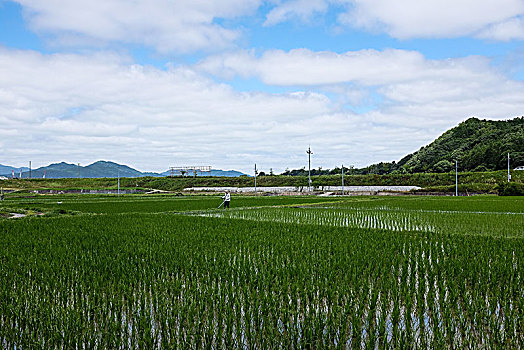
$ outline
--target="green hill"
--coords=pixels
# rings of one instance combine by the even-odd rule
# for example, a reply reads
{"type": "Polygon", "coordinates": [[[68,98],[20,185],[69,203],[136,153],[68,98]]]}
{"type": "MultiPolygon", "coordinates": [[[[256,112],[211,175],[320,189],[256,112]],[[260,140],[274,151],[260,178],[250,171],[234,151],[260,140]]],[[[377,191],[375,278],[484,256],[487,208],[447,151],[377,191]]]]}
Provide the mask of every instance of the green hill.
{"type": "Polygon", "coordinates": [[[459,171],[490,171],[507,169],[507,155],[510,154],[510,165],[512,169],[524,165],[524,116],[504,121],[480,120],[472,117],[446,132],[430,144],[421,148],[416,152],[403,158],[398,162],[374,164],[366,168],[368,173],[382,174],[391,173],[440,173],[452,171],[455,167],[454,159],[458,160],[459,171]]]}

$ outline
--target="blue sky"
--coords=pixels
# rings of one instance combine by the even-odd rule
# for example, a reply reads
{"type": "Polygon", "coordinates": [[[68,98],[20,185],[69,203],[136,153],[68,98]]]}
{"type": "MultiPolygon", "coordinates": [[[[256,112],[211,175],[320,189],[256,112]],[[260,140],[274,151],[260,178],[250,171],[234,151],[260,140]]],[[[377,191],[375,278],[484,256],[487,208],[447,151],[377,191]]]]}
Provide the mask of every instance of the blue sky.
{"type": "Polygon", "coordinates": [[[506,119],[524,115],[524,0],[424,0],[366,0],[235,0],[186,2],[173,0],[94,0],[84,3],[65,0],[0,0],[0,125],[0,163],[23,167],[30,159],[35,167],[61,161],[86,164],[102,159],[128,164],[141,170],[164,171],[170,166],[203,165],[250,172],[256,162],[260,170],[278,172],[307,165],[307,146],[314,150],[313,167],[330,168],[344,164],[360,167],[381,161],[397,160],[428,143],[448,129],[472,116],[488,119],[506,119]]]}

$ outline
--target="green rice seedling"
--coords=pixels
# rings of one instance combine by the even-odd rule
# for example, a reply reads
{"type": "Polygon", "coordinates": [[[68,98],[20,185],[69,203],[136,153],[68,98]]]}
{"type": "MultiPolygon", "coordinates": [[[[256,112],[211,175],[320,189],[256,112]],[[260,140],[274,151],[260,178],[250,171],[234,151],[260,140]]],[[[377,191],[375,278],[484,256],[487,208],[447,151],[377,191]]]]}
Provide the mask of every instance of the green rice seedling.
{"type": "Polygon", "coordinates": [[[524,345],[522,304],[524,261],[524,239],[513,225],[521,219],[502,220],[499,213],[445,213],[379,208],[347,208],[268,208],[222,211],[200,211],[197,216],[162,214],[115,214],[34,218],[15,221],[0,220],[0,342],[4,348],[300,348],[341,348],[494,347],[519,348],[524,345]],[[491,233],[477,231],[493,220],[491,233]],[[416,230],[428,226],[431,230],[416,230]]]}
{"type": "Polygon", "coordinates": [[[412,211],[384,208],[367,209],[355,208],[338,209],[334,208],[248,208],[224,212],[220,211],[200,212],[195,215],[204,216],[263,221],[276,221],[286,223],[311,224],[317,225],[372,229],[381,229],[391,231],[416,231],[470,235],[500,236],[511,237],[524,237],[524,213],[494,213],[490,212],[476,213],[466,212],[412,211]]]}

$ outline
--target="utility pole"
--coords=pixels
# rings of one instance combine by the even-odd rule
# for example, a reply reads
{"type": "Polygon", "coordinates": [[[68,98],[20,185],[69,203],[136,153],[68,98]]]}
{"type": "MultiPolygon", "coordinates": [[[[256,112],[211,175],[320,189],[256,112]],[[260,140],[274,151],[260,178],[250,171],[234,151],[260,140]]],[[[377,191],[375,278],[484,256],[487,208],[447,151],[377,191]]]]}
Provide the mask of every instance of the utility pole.
{"type": "Polygon", "coordinates": [[[255,164],[254,172],[255,178],[255,196],[257,196],[257,184],[256,179],[257,181],[257,175],[258,173],[256,163],[255,164]]]}
{"type": "Polygon", "coordinates": [[[308,191],[311,191],[311,183],[312,185],[311,176],[311,154],[313,154],[313,151],[312,153],[309,146],[308,149],[306,153],[308,154],[308,165],[309,163],[308,170],[308,191]]]}
{"type": "Polygon", "coordinates": [[[511,178],[510,171],[510,154],[508,151],[508,167],[507,180],[509,184],[511,178]]]}
{"type": "Polygon", "coordinates": [[[456,181],[455,180],[456,187],[455,196],[458,196],[458,162],[459,161],[455,160],[456,166],[456,175],[455,179],[456,181]]]}
{"type": "Polygon", "coordinates": [[[118,169],[117,175],[118,177],[118,183],[117,187],[118,197],[120,197],[120,182],[119,171],[119,167],[118,169]]]}
{"type": "Polygon", "coordinates": [[[342,168],[341,172],[342,176],[342,195],[344,195],[344,167],[342,163],[342,168]]]}

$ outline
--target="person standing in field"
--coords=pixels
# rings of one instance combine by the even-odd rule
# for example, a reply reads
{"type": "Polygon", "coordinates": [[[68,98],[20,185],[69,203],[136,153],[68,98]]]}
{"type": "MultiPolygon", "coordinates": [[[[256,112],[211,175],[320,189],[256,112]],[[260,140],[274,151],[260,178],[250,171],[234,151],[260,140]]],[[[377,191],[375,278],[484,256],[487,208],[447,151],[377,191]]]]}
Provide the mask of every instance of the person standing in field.
{"type": "Polygon", "coordinates": [[[228,190],[226,190],[224,196],[222,197],[224,200],[224,209],[230,207],[230,204],[231,196],[228,190]]]}

